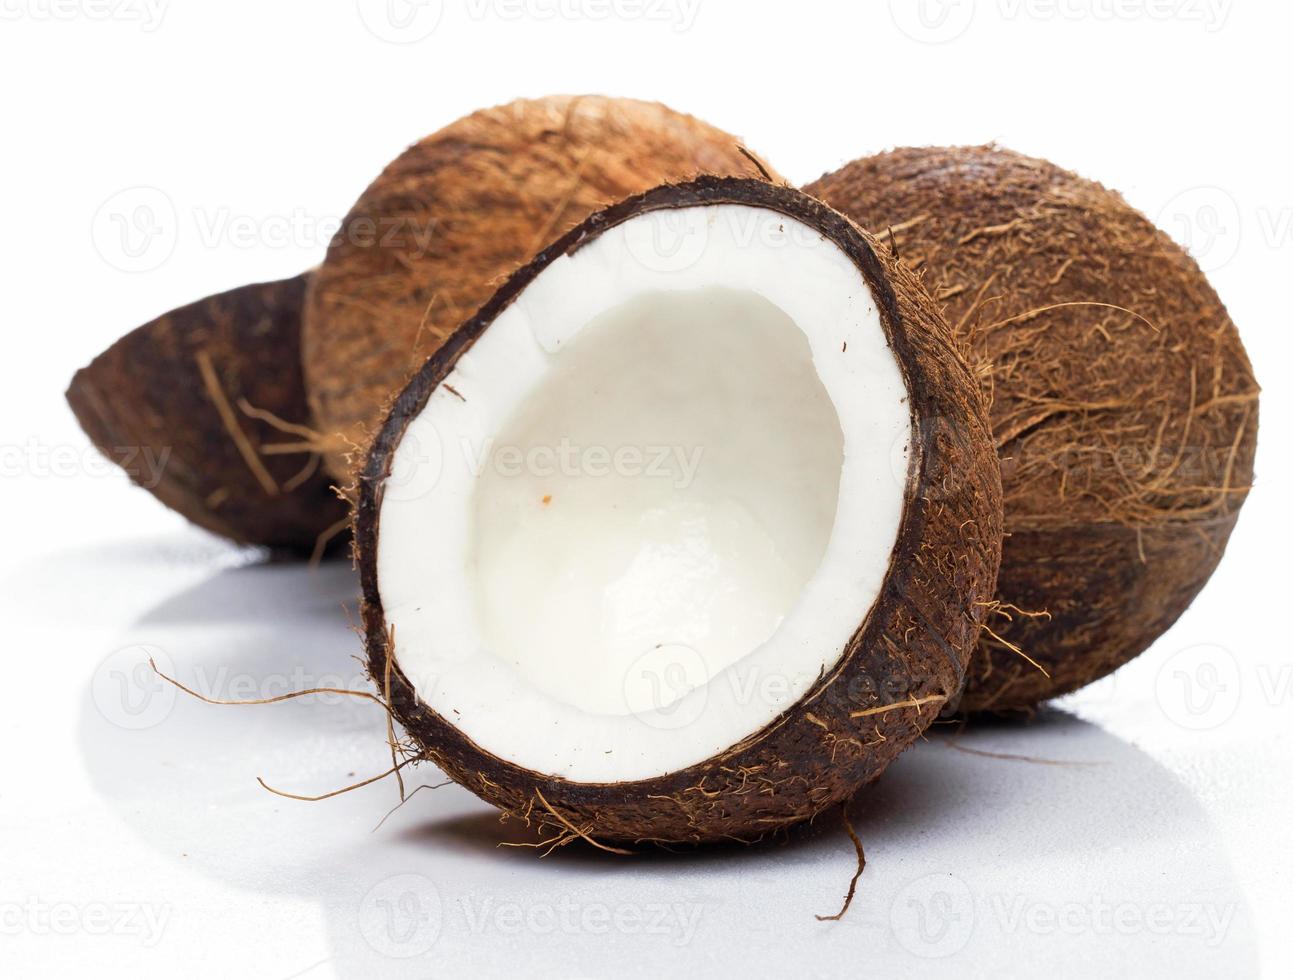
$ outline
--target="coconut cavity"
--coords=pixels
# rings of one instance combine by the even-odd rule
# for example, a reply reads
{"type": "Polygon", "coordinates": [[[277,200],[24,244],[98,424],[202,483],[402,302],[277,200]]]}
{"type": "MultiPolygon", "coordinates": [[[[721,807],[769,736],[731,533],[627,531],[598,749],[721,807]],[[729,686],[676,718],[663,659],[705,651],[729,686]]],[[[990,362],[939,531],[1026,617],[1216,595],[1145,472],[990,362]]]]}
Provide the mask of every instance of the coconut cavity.
{"type": "MultiPolygon", "coordinates": [[[[597,316],[551,355],[552,366],[503,425],[474,491],[474,532],[469,554],[484,642],[537,690],[585,712],[615,716],[670,707],[772,637],[819,566],[834,526],[845,445],[839,418],[816,372],[806,334],[784,311],[753,291],[714,286],[677,292],[643,291],[597,316]]],[[[606,237],[575,258],[575,264],[626,261],[609,255],[615,239],[606,237]]]]}
{"type": "Polygon", "coordinates": [[[757,731],[836,662],[874,602],[889,565],[906,489],[906,472],[890,465],[912,432],[905,387],[873,298],[842,250],[777,212],[732,205],[649,211],[609,230],[540,273],[446,378],[395,454],[394,470],[404,488],[384,499],[379,567],[387,619],[396,630],[396,660],[432,708],[457,711],[457,725],[483,748],[538,771],[591,782],[655,777],[702,761],[757,731]],[[642,242],[669,242],[679,228],[694,229],[705,242],[682,268],[641,251],[642,242]],[[750,693],[770,676],[785,689],[768,699],[750,693]],[[449,541],[441,529],[453,524],[462,530],[449,541]]]}
{"type": "Polygon", "coordinates": [[[348,480],[361,459],[345,451],[368,446],[394,394],[455,329],[490,297],[502,278],[533,257],[538,250],[598,208],[655,185],[703,174],[758,175],[759,167],[729,134],[657,103],[588,95],[522,100],[471,114],[410,147],[375,180],[345,218],[317,275],[307,303],[303,344],[304,367],[317,424],[341,447],[327,458],[333,475],[348,480]]]}
{"type": "Polygon", "coordinates": [[[971,670],[964,705],[968,710],[1023,710],[1103,676],[1144,650],[1175,621],[1215,570],[1252,480],[1256,438],[1258,386],[1234,324],[1194,261],[1116,193],[1047,162],[987,145],[983,147],[902,149],[857,161],[809,186],[806,190],[886,237],[941,302],[981,381],[1002,461],[1007,535],[999,583],[1000,611],[971,670]]]}
{"type": "Polygon", "coordinates": [[[513,276],[404,389],[376,443],[361,483],[358,534],[371,672],[385,682],[390,657],[391,704],[414,740],[451,776],[511,814],[614,839],[695,840],[760,836],[844,799],[916,737],[956,691],[989,593],[999,547],[999,489],[977,392],[928,300],[903,271],[882,261],[856,227],[804,195],[757,180],[709,180],[658,189],[594,216],[513,276]],[[937,419],[936,438],[913,440],[937,419]]]}

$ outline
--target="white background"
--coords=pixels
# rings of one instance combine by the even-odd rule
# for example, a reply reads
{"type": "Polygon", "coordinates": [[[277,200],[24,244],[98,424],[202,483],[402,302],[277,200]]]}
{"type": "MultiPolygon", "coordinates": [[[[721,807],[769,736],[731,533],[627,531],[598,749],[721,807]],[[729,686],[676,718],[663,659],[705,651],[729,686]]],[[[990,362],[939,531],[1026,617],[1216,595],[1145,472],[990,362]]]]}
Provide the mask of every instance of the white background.
{"type": "Polygon", "coordinates": [[[951,975],[1288,976],[1292,664],[1286,628],[1288,568],[1289,290],[1293,221],[1288,115],[1293,8],[1270,0],[971,0],[822,3],[445,0],[394,11],[413,17],[402,32],[386,19],[387,1],[0,0],[2,411],[4,665],[0,698],[0,974],[188,976],[870,976],[949,970],[951,975]],[[1122,673],[1047,712],[1032,728],[932,734],[855,805],[869,860],[853,910],[841,924],[814,920],[837,906],[853,866],[852,850],[833,818],[781,845],[622,861],[574,846],[547,858],[493,845],[507,834],[487,807],[456,787],[421,794],[374,833],[396,790],[383,783],[324,804],[296,803],[266,794],[253,779],[315,793],[383,768],[382,718],[363,703],[292,703],[276,708],[210,708],[159,690],[124,711],[119,684],[150,644],[184,677],[235,697],[325,681],[361,682],[342,606],[356,591],[347,568],[269,567],[196,531],[96,462],[60,396],[72,372],[127,329],[179,303],[246,282],[293,274],[321,259],[330,229],[373,175],[408,143],[475,108],[529,95],[581,90],[659,99],[739,134],[797,183],[887,145],[995,141],[1050,158],[1119,189],[1195,252],[1233,313],[1263,384],[1258,484],[1212,584],[1172,631],[1122,673]],[[104,232],[105,220],[150,204],[164,232],[134,261],[104,232]],[[967,754],[962,747],[1079,763],[1052,765],[967,754]],[[1186,681],[1212,699],[1185,702],[1186,681]]]}

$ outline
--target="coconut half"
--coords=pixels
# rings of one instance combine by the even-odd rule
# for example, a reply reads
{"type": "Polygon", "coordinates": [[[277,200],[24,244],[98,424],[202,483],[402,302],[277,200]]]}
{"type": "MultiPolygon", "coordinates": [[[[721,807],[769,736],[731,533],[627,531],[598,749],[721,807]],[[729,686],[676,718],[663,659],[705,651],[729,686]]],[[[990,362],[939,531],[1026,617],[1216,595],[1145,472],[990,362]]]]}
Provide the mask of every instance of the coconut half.
{"type": "MultiPolygon", "coordinates": [[[[329,531],[343,525],[347,509],[332,490],[318,454],[307,449],[280,454],[266,453],[266,446],[309,441],[309,413],[300,364],[301,310],[310,273],[289,279],[240,287],[180,307],[129,332],[75,375],[65,396],[78,420],[98,449],[162,502],[206,530],[239,542],[306,556],[329,539],[329,531]]],[[[346,539],[333,533],[334,546],[346,539]]]]}
{"type": "Polygon", "coordinates": [[[356,532],[371,675],[389,688],[392,710],[429,760],[509,815],[539,821],[557,833],[621,840],[690,841],[757,838],[846,799],[916,738],[958,692],[993,585],[1001,541],[999,477],[978,388],[919,282],[843,217],[801,193],[758,180],[708,178],[650,191],[593,216],[517,272],[433,357],[399,396],[362,473],[356,532]]]}

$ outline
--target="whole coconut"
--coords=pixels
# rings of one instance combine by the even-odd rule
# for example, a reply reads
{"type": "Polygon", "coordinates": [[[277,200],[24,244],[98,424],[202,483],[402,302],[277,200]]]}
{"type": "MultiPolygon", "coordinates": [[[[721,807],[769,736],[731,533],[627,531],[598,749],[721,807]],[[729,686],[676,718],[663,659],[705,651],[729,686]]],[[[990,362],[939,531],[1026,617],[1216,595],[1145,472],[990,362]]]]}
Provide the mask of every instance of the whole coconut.
{"type": "Polygon", "coordinates": [[[1179,617],[1217,566],[1253,478],[1259,389],[1233,322],[1193,259],[1116,193],[1047,162],[993,146],[901,149],[851,163],[805,188],[867,228],[885,235],[905,262],[920,271],[968,352],[991,404],[992,425],[1003,468],[1006,537],[998,585],[999,617],[982,640],[962,704],[969,712],[1025,709],[1103,677],[1144,650],[1179,617]]]}
{"type": "Polygon", "coordinates": [[[502,280],[546,244],[605,205],[660,184],[704,174],[758,176],[766,172],[730,134],[657,103],[589,95],[522,100],[473,113],[413,145],[385,169],[349,212],[313,281],[307,298],[303,336],[303,364],[316,424],[333,441],[327,464],[336,477],[348,478],[355,462],[353,450],[366,445],[380,424],[385,407],[415,371],[490,296],[502,280]]]}

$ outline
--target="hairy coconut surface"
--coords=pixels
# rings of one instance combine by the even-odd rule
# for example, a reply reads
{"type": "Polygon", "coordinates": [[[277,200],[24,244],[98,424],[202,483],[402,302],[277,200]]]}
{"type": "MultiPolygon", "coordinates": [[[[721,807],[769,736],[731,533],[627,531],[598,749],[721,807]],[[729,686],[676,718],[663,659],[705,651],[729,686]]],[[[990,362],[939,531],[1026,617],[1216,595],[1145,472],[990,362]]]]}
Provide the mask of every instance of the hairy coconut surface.
{"type": "Polygon", "coordinates": [[[1116,193],[1047,162],[993,146],[901,149],[856,161],[805,188],[888,240],[934,293],[970,358],[991,406],[992,428],[1003,466],[1006,538],[998,586],[1002,612],[984,635],[962,706],[971,711],[1024,709],[1102,677],[1141,652],[1176,620],[1215,570],[1252,480],[1258,416],[1258,387],[1235,326],[1194,260],[1116,193]],[[1009,647],[1019,646],[1045,673],[1009,647]]]}
{"type": "Polygon", "coordinates": [[[309,442],[308,411],[300,368],[300,313],[309,274],[290,279],[238,288],[181,307],[133,330],[75,375],[66,395],[76,417],[97,448],[158,499],[199,526],[237,542],[308,554],[327,532],[345,519],[346,508],[331,488],[317,454],[297,449],[280,455],[266,454],[266,446],[309,442]]]}
{"type": "Polygon", "coordinates": [[[394,395],[455,328],[487,300],[503,279],[549,242],[599,208],[664,182],[705,174],[758,176],[761,166],[745,154],[734,136],[658,103],[589,95],[520,100],[471,114],[413,145],[384,170],[347,215],[314,279],[307,301],[303,343],[305,377],[318,426],[339,444],[326,460],[333,474],[344,479],[353,474],[352,450],[368,445],[394,395]]]}
{"type": "MultiPolygon", "coordinates": [[[[758,839],[847,799],[910,745],[959,691],[992,595],[1002,536],[999,470],[979,389],[936,306],[916,277],[842,215],[799,192],[756,179],[704,178],[687,184],[662,186],[593,215],[512,275],[478,313],[447,340],[397,397],[361,473],[356,532],[370,673],[423,757],[511,817],[539,825],[555,846],[574,839],[671,842],[758,839]],[[525,423],[537,404],[499,373],[562,379],[563,358],[592,356],[577,330],[602,339],[592,366],[607,364],[606,337],[634,345],[644,331],[669,336],[668,316],[696,313],[695,331],[720,331],[721,344],[694,348],[708,363],[713,383],[668,387],[684,369],[665,346],[625,373],[607,372],[595,395],[611,407],[641,374],[660,366],[658,414],[695,398],[703,433],[722,422],[731,441],[749,429],[739,405],[742,377],[722,374],[727,364],[764,366],[722,332],[745,327],[756,346],[769,299],[786,312],[812,344],[811,368],[831,392],[845,442],[834,466],[840,489],[827,556],[771,638],[746,656],[753,665],[769,653],[773,676],[794,661],[815,665],[791,695],[750,706],[722,682],[743,677],[744,660],[686,690],[684,703],[699,707],[685,722],[655,727],[666,714],[592,703],[602,651],[587,650],[582,671],[553,660],[548,677],[520,677],[525,650],[479,649],[468,589],[492,554],[464,543],[489,531],[452,518],[472,495],[496,493],[498,481],[451,466],[459,436],[491,437],[500,399],[525,423]],[[636,250],[673,214],[693,218],[705,247],[672,265],[662,251],[635,266],[636,250]],[[747,284],[717,304],[704,283],[747,284]],[[736,322],[725,316],[734,295],[750,301],[736,322]],[[716,747],[701,734],[737,734],[716,747]],[[869,478],[872,493],[844,493],[869,478]],[[486,689],[510,692],[504,700],[479,695],[486,689]]],[[[587,487],[569,479],[549,494],[523,474],[516,485],[535,499],[509,511],[520,529],[564,519],[553,544],[563,547],[595,500],[577,495],[574,516],[560,517],[565,497],[587,487]]],[[[822,432],[765,432],[766,444],[746,454],[758,479],[783,481],[793,530],[801,475],[788,466],[761,469],[764,458],[820,439],[822,432]]],[[[570,576],[596,575],[597,551],[569,565],[554,551],[545,596],[563,602],[570,576]]],[[[599,502],[620,507],[621,519],[653,522],[676,501],[664,495],[634,516],[632,488],[622,480],[599,502]]],[[[706,587],[714,536],[707,531],[687,544],[702,549],[703,568],[681,583],[685,595],[706,587]]],[[[759,505],[761,484],[706,502],[720,512],[759,505]]],[[[689,556],[648,543],[638,556],[694,571],[689,556]]],[[[576,373],[559,393],[579,408],[589,396],[576,373]]],[[[654,610],[661,599],[639,594],[633,610],[654,610]]],[[[811,399],[810,387],[791,394],[785,409],[811,399]]],[[[773,361],[799,357],[772,341],[773,361]]],[[[571,620],[572,643],[588,635],[571,620]]]]}

